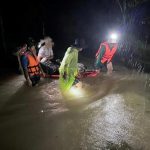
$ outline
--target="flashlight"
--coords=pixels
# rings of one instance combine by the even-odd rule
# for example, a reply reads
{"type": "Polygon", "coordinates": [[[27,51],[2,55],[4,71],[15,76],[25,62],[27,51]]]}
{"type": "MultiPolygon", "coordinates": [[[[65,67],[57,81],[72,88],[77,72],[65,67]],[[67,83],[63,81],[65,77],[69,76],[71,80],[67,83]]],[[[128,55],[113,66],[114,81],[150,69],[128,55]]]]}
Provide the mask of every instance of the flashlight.
{"type": "Polygon", "coordinates": [[[39,42],[38,47],[39,48],[41,48],[41,44],[39,42]]]}
{"type": "Polygon", "coordinates": [[[79,88],[72,86],[74,87],[71,87],[69,92],[70,92],[71,95],[78,97],[83,97],[83,90],[82,92],[81,88],[79,88]]]}
{"type": "Polygon", "coordinates": [[[45,41],[41,40],[38,44],[38,48],[40,48],[45,45],[45,41]]]}
{"type": "Polygon", "coordinates": [[[112,33],[110,36],[111,39],[116,40],[118,39],[118,35],[116,33],[112,33]]]}

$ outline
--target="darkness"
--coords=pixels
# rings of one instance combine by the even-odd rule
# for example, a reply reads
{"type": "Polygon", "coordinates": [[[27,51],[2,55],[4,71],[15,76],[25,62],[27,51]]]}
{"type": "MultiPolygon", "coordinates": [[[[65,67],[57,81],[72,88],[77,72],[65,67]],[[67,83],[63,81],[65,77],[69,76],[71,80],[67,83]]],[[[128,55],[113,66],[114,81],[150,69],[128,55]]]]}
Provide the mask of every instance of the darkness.
{"type": "MultiPolygon", "coordinates": [[[[104,0],[100,1],[96,0],[90,1],[67,1],[61,0],[63,1],[53,0],[49,1],[45,1],[37,2],[30,1],[24,2],[20,1],[19,3],[15,4],[13,2],[9,2],[9,4],[4,4],[2,11],[3,22],[5,30],[5,34],[7,41],[9,44],[8,46],[18,43],[30,36],[38,40],[42,38],[43,32],[43,24],[45,28],[45,34],[51,36],[54,40],[57,46],[63,43],[68,46],[68,42],[72,42],[73,39],[77,37],[91,38],[91,39],[95,40],[101,36],[102,32],[106,26],[106,21],[111,22],[113,21],[108,17],[105,17],[110,13],[110,8],[113,6],[114,8],[115,1],[110,5],[110,2],[104,0]]],[[[111,9],[115,16],[115,11],[118,6],[116,4],[116,8],[111,9]]]]}
{"type": "MultiPolygon", "coordinates": [[[[116,29],[119,27],[122,17],[119,7],[115,0],[84,0],[82,1],[78,0],[74,1],[66,0],[43,0],[39,2],[37,1],[20,1],[16,3],[13,1],[5,1],[5,3],[1,4],[1,19],[3,24],[2,29],[6,45],[7,55],[10,59],[9,62],[16,63],[14,57],[12,57],[13,52],[17,50],[15,49],[29,37],[33,37],[37,42],[45,35],[52,37],[55,43],[54,52],[57,57],[62,57],[67,47],[73,42],[76,37],[85,39],[87,46],[88,44],[87,50],[83,53],[92,54],[93,56],[99,45],[100,41],[104,40],[104,38],[107,32],[112,29],[116,29]]],[[[5,55],[4,46],[1,42],[0,48],[2,57],[5,55]]],[[[2,35],[0,40],[2,41],[2,35]]],[[[4,62],[2,60],[1,64],[4,62]]],[[[139,13],[142,11],[138,11],[139,13]]]]}

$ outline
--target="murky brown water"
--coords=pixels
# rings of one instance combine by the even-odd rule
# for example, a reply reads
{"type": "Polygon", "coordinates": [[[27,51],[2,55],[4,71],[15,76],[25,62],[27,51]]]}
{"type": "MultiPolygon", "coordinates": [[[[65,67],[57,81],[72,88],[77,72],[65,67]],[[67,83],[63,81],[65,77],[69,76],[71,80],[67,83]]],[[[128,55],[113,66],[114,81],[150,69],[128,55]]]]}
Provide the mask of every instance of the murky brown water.
{"type": "Polygon", "coordinates": [[[150,148],[150,97],[149,90],[148,75],[144,74],[139,75],[135,73],[131,72],[124,68],[120,68],[121,72],[117,69],[119,71],[114,72],[113,76],[108,77],[104,74],[97,78],[89,78],[83,79],[83,92],[85,95],[81,98],[76,97],[65,100],[62,96],[58,88],[58,81],[48,79],[42,80],[38,87],[30,88],[24,84],[24,80],[22,76],[15,76],[11,77],[7,80],[0,82],[0,149],[5,150],[74,150],[149,150],[150,148]]]}

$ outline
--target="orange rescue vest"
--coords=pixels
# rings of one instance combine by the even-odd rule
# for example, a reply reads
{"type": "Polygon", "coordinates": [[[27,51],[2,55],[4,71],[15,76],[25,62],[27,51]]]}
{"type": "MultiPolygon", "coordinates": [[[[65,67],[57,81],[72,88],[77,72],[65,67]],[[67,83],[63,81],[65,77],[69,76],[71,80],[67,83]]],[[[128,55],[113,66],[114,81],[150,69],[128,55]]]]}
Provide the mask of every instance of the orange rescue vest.
{"type": "Polygon", "coordinates": [[[110,47],[108,43],[106,42],[102,42],[104,43],[101,43],[99,48],[96,54],[96,58],[98,58],[98,56],[100,53],[102,46],[105,46],[105,52],[101,60],[101,63],[109,62],[113,59],[112,58],[114,55],[118,47],[118,43],[117,45],[116,42],[112,48],[111,50],[110,47]]]}
{"type": "Polygon", "coordinates": [[[29,63],[27,68],[28,70],[29,76],[40,75],[40,72],[39,63],[36,57],[34,56],[32,56],[34,55],[29,52],[28,53],[27,51],[26,56],[28,59],[29,63]]]}

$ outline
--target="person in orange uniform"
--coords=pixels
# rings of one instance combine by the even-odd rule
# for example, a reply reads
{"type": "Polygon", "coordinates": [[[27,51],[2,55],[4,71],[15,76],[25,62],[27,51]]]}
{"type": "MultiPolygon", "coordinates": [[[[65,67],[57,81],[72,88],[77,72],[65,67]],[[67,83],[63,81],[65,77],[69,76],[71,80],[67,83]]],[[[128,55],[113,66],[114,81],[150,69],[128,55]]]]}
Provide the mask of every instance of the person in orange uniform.
{"type": "Polygon", "coordinates": [[[96,53],[96,59],[95,64],[96,72],[99,74],[104,65],[108,66],[107,67],[107,73],[108,75],[112,74],[113,68],[112,61],[113,57],[115,54],[118,48],[117,37],[117,35],[116,34],[112,34],[109,38],[108,41],[104,42],[101,43],[99,48],[97,52],[96,53]]]}
{"type": "Polygon", "coordinates": [[[42,70],[37,59],[35,45],[35,41],[33,39],[29,39],[27,43],[27,50],[23,56],[21,58],[21,62],[24,72],[25,77],[27,82],[29,86],[33,86],[37,85],[40,80],[40,74],[44,72],[42,70]]]}

